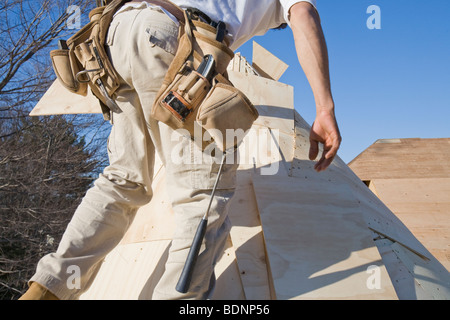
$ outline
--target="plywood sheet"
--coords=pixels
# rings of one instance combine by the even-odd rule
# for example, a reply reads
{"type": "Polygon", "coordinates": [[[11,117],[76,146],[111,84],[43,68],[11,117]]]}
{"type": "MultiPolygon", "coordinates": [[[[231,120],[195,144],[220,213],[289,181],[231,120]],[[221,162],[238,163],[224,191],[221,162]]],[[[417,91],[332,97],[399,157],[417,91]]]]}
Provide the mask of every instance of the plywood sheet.
{"type": "Polygon", "coordinates": [[[259,210],[277,298],[282,299],[302,299],[306,298],[337,299],[374,299],[378,298],[395,299],[396,295],[367,226],[362,216],[358,202],[352,195],[351,189],[344,184],[318,184],[303,183],[297,178],[268,177],[254,176],[253,181],[259,210]],[[367,268],[372,265],[378,265],[382,273],[382,288],[374,291],[367,287],[367,268]]]}
{"type": "Polygon", "coordinates": [[[295,110],[295,137],[294,156],[290,170],[289,175],[301,179],[303,183],[323,185],[346,184],[351,190],[361,207],[362,216],[366,222],[368,227],[373,229],[399,242],[425,257],[430,254],[398,217],[395,216],[392,212],[376,195],[372,193],[353,171],[337,156],[327,170],[319,174],[313,170],[314,162],[309,160],[308,152],[309,148],[309,133],[310,127],[295,110]]]}
{"type": "Polygon", "coordinates": [[[424,178],[450,178],[449,162],[450,156],[450,138],[424,139],[413,138],[409,139],[390,139],[378,140],[349,163],[350,168],[356,173],[361,180],[387,179],[424,178]]]}
{"type": "MultiPolygon", "coordinates": [[[[124,244],[119,245],[106,257],[99,270],[89,290],[80,297],[81,300],[147,300],[152,299],[153,291],[164,271],[164,265],[167,259],[167,255],[170,244],[170,240],[159,240],[143,242],[124,244]]],[[[240,300],[245,299],[244,291],[240,279],[240,275],[237,266],[233,247],[230,239],[228,239],[223,255],[216,265],[215,271],[217,279],[216,286],[218,289],[214,292],[213,299],[222,300],[229,300],[227,299],[240,300]]]]}
{"type": "Polygon", "coordinates": [[[279,130],[289,135],[294,135],[294,112],[293,87],[285,84],[264,78],[244,74],[232,71],[230,71],[229,76],[230,80],[234,85],[245,93],[257,109],[260,115],[254,124],[268,127],[279,130]]]}
{"type": "Polygon", "coordinates": [[[438,264],[436,264],[434,260],[427,261],[423,259],[398,243],[394,243],[390,246],[394,252],[408,270],[414,277],[415,281],[417,282],[421,289],[416,291],[417,299],[424,300],[424,299],[429,300],[431,299],[436,300],[448,299],[450,295],[450,277],[447,270],[438,264]]]}
{"type": "Polygon", "coordinates": [[[256,70],[260,76],[274,80],[278,82],[279,79],[287,69],[288,65],[257,43],[258,42],[253,41],[253,50],[252,65],[256,70]]]}
{"type": "Polygon", "coordinates": [[[420,179],[377,179],[371,181],[377,193],[377,195],[396,215],[428,250],[450,271],[450,178],[422,178],[420,179]]]}
{"type": "MultiPolygon", "coordinates": [[[[431,207],[435,207],[437,212],[439,210],[438,206],[450,204],[450,178],[418,178],[410,179],[407,178],[403,179],[371,179],[375,186],[378,196],[396,212],[410,212],[412,208],[407,204],[412,202],[418,204],[428,205],[431,207]]],[[[450,223],[450,216],[448,221],[442,221],[445,222],[450,223]]]]}
{"type": "Polygon", "coordinates": [[[55,80],[33,109],[30,114],[30,116],[52,115],[59,114],[74,114],[97,113],[101,113],[102,111],[97,98],[88,89],[88,93],[86,97],[73,93],[68,90],[57,80],[55,80]]]}
{"type": "Polygon", "coordinates": [[[160,167],[156,174],[152,185],[153,195],[152,200],[146,205],[140,208],[136,214],[135,218],[129,229],[122,240],[122,244],[158,240],[171,240],[174,229],[174,216],[171,204],[168,198],[165,186],[165,171],[164,167],[160,167]]]}
{"type": "Polygon", "coordinates": [[[154,241],[135,243],[117,246],[111,253],[107,255],[98,272],[89,290],[80,297],[81,300],[104,300],[108,299],[119,300],[151,299],[153,289],[164,270],[164,265],[170,243],[170,240],[162,240],[160,241],[154,241]]]}
{"type": "Polygon", "coordinates": [[[393,250],[391,246],[394,242],[388,239],[381,237],[374,233],[375,242],[385,265],[389,266],[387,270],[396,291],[397,296],[401,300],[418,300],[417,291],[421,291],[423,290],[415,279],[413,274],[411,274],[393,250]]]}
{"type": "Polygon", "coordinates": [[[244,288],[243,282],[241,278],[241,274],[237,262],[235,248],[230,237],[229,237],[222,256],[215,266],[216,284],[216,288],[211,299],[216,300],[243,300],[247,299],[244,288]]]}
{"type": "Polygon", "coordinates": [[[260,219],[252,183],[250,179],[251,175],[248,171],[238,171],[238,182],[235,196],[230,207],[229,216],[233,226],[230,233],[235,250],[240,276],[245,293],[246,298],[250,300],[262,300],[275,299],[275,295],[271,283],[271,276],[268,270],[268,264],[260,219]]]}

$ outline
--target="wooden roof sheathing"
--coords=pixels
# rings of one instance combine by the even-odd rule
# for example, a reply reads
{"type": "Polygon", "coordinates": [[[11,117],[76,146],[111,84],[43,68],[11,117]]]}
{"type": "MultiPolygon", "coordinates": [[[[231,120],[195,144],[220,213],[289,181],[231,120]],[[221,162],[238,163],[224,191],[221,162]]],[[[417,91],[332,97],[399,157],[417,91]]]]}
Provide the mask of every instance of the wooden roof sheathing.
{"type": "Polygon", "coordinates": [[[424,178],[450,178],[450,138],[423,139],[417,138],[412,138],[408,139],[382,139],[378,140],[348,164],[361,180],[387,179],[424,178]]]}
{"type": "MultiPolygon", "coordinates": [[[[338,156],[327,171],[318,173],[313,170],[314,163],[308,159],[309,126],[294,109],[293,88],[285,84],[257,76],[251,72],[241,72],[229,70],[230,80],[248,96],[261,114],[238,151],[242,158],[237,174],[236,194],[232,201],[229,214],[232,226],[226,248],[216,267],[217,284],[213,299],[387,299],[450,299],[450,277],[448,272],[394,214],[369,189],[338,156]]],[[[173,228],[173,215],[163,187],[164,168],[157,163],[153,185],[154,196],[151,202],[140,209],[123,240],[104,260],[91,286],[81,299],[150,299],[154,287],[163,271],[173,228]]],[[[242,62],[233,61],[233,66],[243,66],[242,62]]]]}
{"type": "MultiPolygon", "coordinates": [[[[307,157],[309,126],[293,108],[292,87],[264,78],[230,71],[230,79],[246,93],[260,111],[260,117],[252,129],[257,135],[250,135],[247,142],[240,146],[242,153],[255,160],[241,163],[238,171],[237,188],[230,210],[230,218],[232,225],[228,246],[216,269],[218,279],[214,299],[437,299],[448,299],[450,295],[449,274],[403,224],[361,181],[338,157],[327,171],[317,174],[313,169],[313,164],[307,157]],[[368,283],[372,268],[376,268],[379,273],[379,286],[375,288],[368,283]],[[268,152],[263,156],[259,147],[268,152]]],[[[104,284],[130,277],[130,272],[108,261],[108,256],[99,274],[113,272],[108,279],[94,281],[91,291],[83,295],[85,299],[105,299],[104,284]]],[[[152,286],[143,287],[141,281],[133,295],[120,295],[123,298],[151,297],[152,286]]],[[[151,204],[137,212],[150,223],[152,215],[161,214],[150,208],[151,204]]],[[[141,246],[146,246],[148,242],[167,241],[140,237],[141,246]]],[[[152,230],[156,225],[143,227],[141,218],[137,218],[141,229],[152,230]]],[[[145,278],[158,274],[147,267],[145,278]]],[[[137,259],[126,261],[129,265],[145,263],[137,259]]],[[[159,258],[159,269],[164,265],[164,253],[159,258]]],[[[120,244],[116,250],[121,250],[133,244],[120,244]]],[[[157,187],[154,200],[159,198],[158,193],[165,192],[157,187]]]]}
{"type": "Polygon", "coordinates": [[[449,271],[450,268],[450,138],[428,139],[385,139],[377,141],[348,164],[358,176],[368,184],[370,189],[380,198],[411,231],[419,240],[449,271]]]}

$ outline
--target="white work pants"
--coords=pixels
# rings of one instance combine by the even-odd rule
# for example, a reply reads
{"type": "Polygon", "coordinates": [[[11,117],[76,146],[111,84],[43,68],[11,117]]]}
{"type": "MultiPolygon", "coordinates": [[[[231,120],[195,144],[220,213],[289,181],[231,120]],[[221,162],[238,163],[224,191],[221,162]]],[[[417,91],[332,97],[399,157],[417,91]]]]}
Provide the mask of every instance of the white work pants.
{"type": "Polygon", "coordinates": [[[177,48],[178,27],[168,16],[156,9],[128,9],[116,15],[110,27],[107,39],[108,48],[113,64],[121,77],[121,85],[114,97],[122,112],[112,114],[113,125],[108,144],[110,164],[88,192],[71,220],[56,252],[43,257],[38,264],[37,271],[30,281],[35,281],[43,285],[61,299],[76,299],[89,287],[103,259],[121,240],[139,207],[149,202],[152,196],[151,188],[155,151],[161,157],[166,170],[167,192],[170,198],[175,216],[176,225],[165,271],[153,294],[153,299],[204,299],[211,295],[214,284],[213,267],[222,252],[230,227],[227,216],[228,205],[234,192],[237,164],[225,165],[218,188],[211,207],[204,245],[198,259],[189,294],[179,294],[175,288],[197,227],[207,207],[219,166],[219,160],[200,152],[191,140],[150,117],[151,106],[177,48]],[[81,289],[68,288],[67,282],[73,274],[73,265],[81,271],[81,289]]]}

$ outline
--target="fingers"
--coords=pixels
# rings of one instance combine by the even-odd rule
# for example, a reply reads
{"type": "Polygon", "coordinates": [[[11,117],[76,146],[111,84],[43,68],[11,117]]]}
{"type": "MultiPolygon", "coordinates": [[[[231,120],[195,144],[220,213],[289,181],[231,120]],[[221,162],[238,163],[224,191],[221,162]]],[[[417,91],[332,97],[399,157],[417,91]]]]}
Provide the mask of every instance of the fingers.
{"type": "Polygon", "coordinates": [[[341,138],[337,124],[333,118],[327,118],[322,115],[322,118],[316,118],[316,120],[320,120],[319,122],[315,121],[311,127],[309,140],[310,140],[309,158],[311,161],[316,159],[319,153],[319,144],[323,145],[323,151],[321,157],[315,165],[314,167],[316,171],[320,172],[328,168],[331,163],[336,155],[341,143],[341,138]]]}
{"type": "Polygon", "coordinates": [[[322,158],[315,164],[314,169],[318,172],[320,172],[326,170],[333,160],[334,158],[327,159],[323,158],[322,158]]]}
{"type": "Polygon", "coordinates": [[[324,149],[324,153],[325,159],[335,158],[333,157],[335,157],[340,146],[341,140],[341,138],[340,137],[335,135],[332,139],[332,144],[330,149],[329,147],[329,150],[324,149]]]}
{"type": "Polygon", "coordinates": [[[309,160],[310,158],[311,162],[313,160],[315,160],[318,155],[319,151],[319,149],[318,142],[314,140],[310,139],[309,160]]]}
{"type": "MultiPolygon", "coordinates": [[[[324,149],[322,153],[321,159],[315,164],[314,169],[318,172],[320,172],[326,170],[330,165],[334,159],[337,154],[340,145],[341,139],[339,136],[334,136],[336,137],[333,137],[331,146],[324,144],[324,149]]],[[[318,152],[318,144],[316,140],[314,143],[314,149],[317,149],[316,152],[315,156],[317,156],[318,152]]],[[[311,147],[310,149],[310,160],[314,160],[315,158],[311,158],[311,147]]],[[[311,145],[313,145],[313,141],[311,141],[311,145]]]]}

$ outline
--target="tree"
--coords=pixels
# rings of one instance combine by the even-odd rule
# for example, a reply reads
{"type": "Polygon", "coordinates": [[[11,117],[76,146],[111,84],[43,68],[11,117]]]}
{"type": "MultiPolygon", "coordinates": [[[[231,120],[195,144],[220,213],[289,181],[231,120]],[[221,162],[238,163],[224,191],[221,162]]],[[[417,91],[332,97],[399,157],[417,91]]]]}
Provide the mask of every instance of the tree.
{"type": "Polygon", "coordinates": [[[2,110],[15,108],[34,101],[45,92],[50,80],[53,78],[47,50],[56,39],[63,36],[68,36],[73,30],[66,29],[66,22],[70,14],[67,9],[71,5],[79,6],[84,11],[88,9],[89,1],[75,0],[1,0],[0,9],[0,92],[2,96],[2,110]]]}
{"type": "Polygon", "coordinates": [[[25,120],[27,129],[18,130],[16,134],[0,139],[0,273],[0,298],[14,298],[26,289],[26,282],[34,272],[38,259],[48,252],[55,251],[60,238],[76,207],[102,167],[101,159],[96,156],[97,148],[88,147],[85,138],[79,136],[80,129],[73,123],[61,116],[25,120]]]}
{"type": "Polygon", "coordinates": [[[54,251],[75,209],[88,188],[107,162],[105,143],[109,127],[105,126],[101,115],[77,116],[28,117],[30,111],[55,78],[48,53],[55,48],[56,39],[69,37],[75,30],[66,29],[66,21],[70,14],[66,9],[72,5],[78,5],[83,15],[94,3],[80,0],[0,0],[0,270],[0,299],[17,299],[26,289],[26,282],[34,272],[38,259],[48,252],[54,251]]]}

